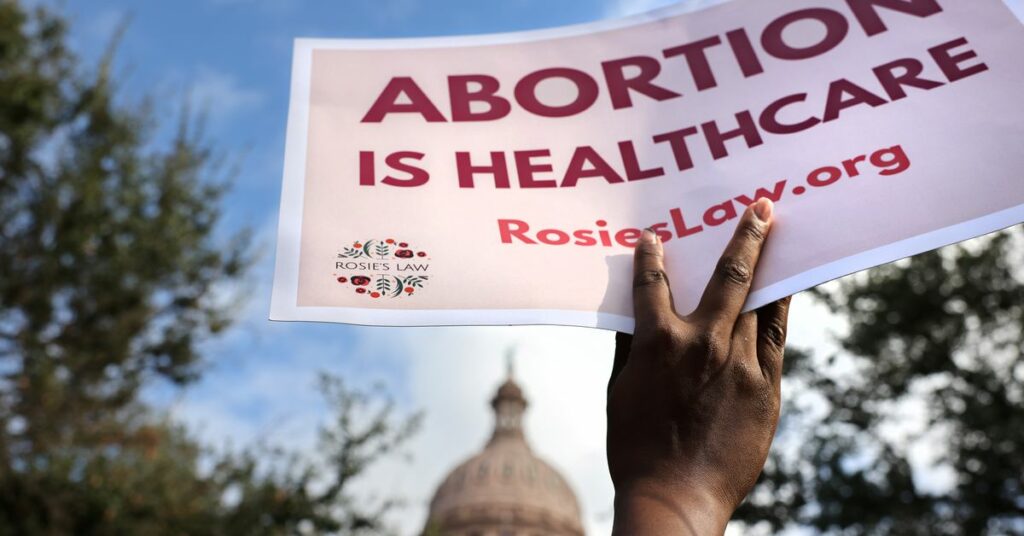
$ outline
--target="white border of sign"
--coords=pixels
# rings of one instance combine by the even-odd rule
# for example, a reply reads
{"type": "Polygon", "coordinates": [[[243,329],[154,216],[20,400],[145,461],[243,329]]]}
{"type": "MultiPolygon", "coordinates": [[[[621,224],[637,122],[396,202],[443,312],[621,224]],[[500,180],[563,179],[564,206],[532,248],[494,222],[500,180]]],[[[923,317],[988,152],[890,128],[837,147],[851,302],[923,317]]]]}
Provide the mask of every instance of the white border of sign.
{"type": "MultiPolygon", "coordinates": [[[[394,39],[295,39],[292,80],[274,282],[270,312],[270,320],[330,322],[363,325],[414,326],[535,325],[568,325],[631,332],[635,323],[631,317],[590,311],[547,310],[415,310],[324,307],[297,307],[297,297],[301,234],[313,51],[319,49],[361,50],[366,49],[444,48],[504,44],[560,38],[628,27],[691,11],[690,7],[675,5],[628,18],[532,31],[471,36],[394,39]]],[[[748,298],[745,310],[752,310],[815,285],[856,272],[1012,226],[1024,221],[1024,204],[1013,208],[863,252],[807,271],[752,293],[748,298]]]]}

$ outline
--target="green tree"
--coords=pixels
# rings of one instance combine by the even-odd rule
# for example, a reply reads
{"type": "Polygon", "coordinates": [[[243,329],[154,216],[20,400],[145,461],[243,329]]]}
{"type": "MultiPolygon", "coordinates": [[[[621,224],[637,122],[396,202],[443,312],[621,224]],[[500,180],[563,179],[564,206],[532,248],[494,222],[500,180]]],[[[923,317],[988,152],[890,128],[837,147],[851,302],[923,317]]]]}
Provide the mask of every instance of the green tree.
{"type": "Polygon", "coordinates": [[[224,299],[224,287],[239,282],[251,260],[246,232],[224,238],[218,228],[227,177],[186,113],[170,140],[164,143],[147,105],[127,106],[117,98],[109,53],[92,74],[66,46],[66,27],[60,16],[40,7],[31,11],[15,0],[0,1],[0,534],[197,534],[382,533],[384,515],[395,503],[366,504],[353,497],[353,482],[373,462],[399,448],[420,423],[417,416],[399,415],[381,391],[363,392],[326,377],[321,386],[337,418],[324,429],[318,458],[310,459],[266,447],[219,454],[203,446],[181,428],[139,402],[140,389],[156,380],[186,385],[200,373],[200,343],[229,327],[236,305],[224,299]]]}
{"type": "Polygon", "coordinates": [[[831,534],[909,534],[932,535],[1024,534],[1024,297],[1024,235],[1019,228],[877,268],[825,287],[816,294],[847,322],[849,331],[840,341],[842,353],[821,357],[799,352],[787,353],[788,380],[801,388],[799,398],[785,408],[779,443],[796,445],[794,449],[776,449],[756,490],[736,517],[751,523],[768,520],[773,531],[794,524],[831,534]],[[953,477],[950,489],[929,490],[912,468],[906,444],[924,440],[937,457],[934,464],[944,466],[953,477]],[[893,427],[907,426],[896,415],[914,405],[923,409],[924,430],[892,435],[893,427]]]}
{"type": "Polygon", "coordinates": [[[392,497],[372,502],[354,492],[358,478],[380,458],[396,453],[420,425],[421,415],[398,416],[391,400],[381,389],[363,390],[347,387],[340,379],[324,375],[319,385],[335,415],[322,429],[316,455],[309,457],[269,447],[251,447],[242,452],[217,453],[200,445],[182,427],[144,410],[118,424],[116,436],[99,448],[74,446],[57,451],[32,453],[40,462],[31,467],[6,467],[0,483],[0,535],[67,534],[125,534],[210,536],[304,534],[378,535],[394,533],[387,523],[388,515],[402,503],[392,497]],[[203,463],[212,467],[201,471],[203,463]]]}
{"type": "Polygon", "coordinates": [[[152,129],[145,112],[116,105],[107,59],[94,77],[79,74],[74,56],[65,47],[63,22],[41,10],[29,17],[15,1],[0,4],[0,274],[0,356],[6,370],[3,419],[13,433],[5,434],[1,448],[9,454],[103,441],[108,418],[133,402],[142,383],[154,375],[182,384],[196,376],[198,342],[228,326],[230,307],[217,302],[216,286],[237,279],[247,261],[244,234],[224,243],[213,239],[224,181],[210,180],[210,151],[191,136],[185,122],[167,148],[147,149],[152,129]],[[93,423],[87,430],[78,424],[93,423]]]}

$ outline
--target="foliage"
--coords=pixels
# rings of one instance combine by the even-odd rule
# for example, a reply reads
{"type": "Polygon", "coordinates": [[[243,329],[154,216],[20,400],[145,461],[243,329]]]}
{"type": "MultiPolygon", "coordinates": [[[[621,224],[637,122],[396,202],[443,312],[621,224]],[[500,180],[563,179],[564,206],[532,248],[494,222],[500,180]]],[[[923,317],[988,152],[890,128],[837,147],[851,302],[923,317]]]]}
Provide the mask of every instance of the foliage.
{"type": "Polygon", "coordinates": [[[247,233],[225,236],[219,227],[226,177],[187,113],[169,141],[157,129],[148,106],[126,106],[116,96],[109,53],[94,74],[83,72],[80,60],[67,48],[65,22],[44,8],[29,10],[14,0],[0,1],[0,534],[285,534],[306,532],[352,534],[384,532],[383,516],[395,503],[387,501],[372,507],[353,498],[352,483],[375,461],[399,448],[419,424],[418,416],[400,416],[380,392],[363,392],[326,377],[321,386],[337,417],[324,429],[318,457],[309,458],[267,447],[252,447],[239,452],[215,452],[201,445],[184,429],[139,402],[140,390],[157,380],[184,385],[197,378],[203,362],[201,343],[228,328],[236,309],[224,289],[241,281],[252,258],[247,233]]]}
{"type": "Polygon", "coordinates": [[[317,453],[312,458],[269,447],[251,448],[241,453],[218,453],[200,446],[181,426],[151,417],[151,412],[139,411],[124,420],[100,448],[71,447],[60,451],[38,453],[40,463],[6,469],[0,484],[0,535],[51,534],[244,535],[311,534],[378,535],[390,532],[385,518],[400,503],[393,499],[372,503],[353,495],[353,484],[375,461],[396,451],[420,427],[420,415],[396,417],[394,406],[382,392],[353,390],[334,377],[322,376],[321,390],[336,413],[333,421],[322,428],[317,453]]]}
{"type": "Polygon", "coordinates": [[[848,322],[850,332],[840,340],[843,353],[823,359],[795,351],[787,354],[788,381],[803,388],[800,396],[785,409],[779,440],[795,447],[776,449],[755,492],[737,515],[750,523],[768,520],[775,531],[793,523],[831,534],[912,534],[931,535],[1024,534],[1024,358],[1024,282],[1021,271],[1024,234],[1020,228],[878,268],[817,291],[819,297],[848,322]],[[935,455],[930,468],[943,467],[951,476],[947,486],[927,486],[925,474],[911,463],[908,445],[935,455]]]}
{"type": "Polygon", "coordinates": [[[117,106],[111,85],[108,58],[94,77],[77,74],[75,57],[64,47],[64,23],[41,10],[29,17],[15,2],[0,3],[0,264],[0,359],[5,373],[2,420],[19,431],[4,435],[0,447],[9,454],[96,442],[108,415],[133,402],[142,382],[155,375],[183,384],[196,376],[198,342],[228,326],[231,306],[218,301],[217,285],[237,279],[248,262],[245,235],[218,242],[214,237],[224,183],[205,178],[211,172],[210,151],[193,138],[185,121],[167,149],[151,148],[146,112],[117,106]],[[76,426],[83,422],[94,423],[95,431],[76,426]]]}

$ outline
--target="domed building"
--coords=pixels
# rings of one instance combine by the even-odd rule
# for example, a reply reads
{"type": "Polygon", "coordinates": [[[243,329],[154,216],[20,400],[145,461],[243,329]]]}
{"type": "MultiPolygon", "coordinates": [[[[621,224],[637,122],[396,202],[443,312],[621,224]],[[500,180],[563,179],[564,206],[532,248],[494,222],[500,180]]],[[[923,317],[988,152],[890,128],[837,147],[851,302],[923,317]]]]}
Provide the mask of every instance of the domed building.
{"type": "Polygon", "coordinates": [[[552,467],[534,454],[525,437],[522,426],[523,415],[528,404],[521,389],[513,379],[511,363],[507,378],[490,402],[496,416],[493,434],[481,452],[462,463],[447,476],[437,490],[431,502],[424,536],[584,536],[577,497],[564,478],[552,467]]]}

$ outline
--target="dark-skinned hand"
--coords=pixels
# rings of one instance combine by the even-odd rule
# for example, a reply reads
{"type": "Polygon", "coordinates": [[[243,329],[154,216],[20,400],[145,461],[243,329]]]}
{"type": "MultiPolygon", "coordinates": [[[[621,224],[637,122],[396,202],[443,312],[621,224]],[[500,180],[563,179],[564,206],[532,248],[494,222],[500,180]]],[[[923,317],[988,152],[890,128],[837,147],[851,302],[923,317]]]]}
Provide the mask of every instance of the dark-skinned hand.
{"type": "Polygon", "coordinates": [[[722,534],[732,514],[753,487],[764,466],[779,418],[781,373],[786,335],[789,297],[755,311],[742,313],[761,250],[773,221],[773,206],[763,199],[746,210],[694,313],[682,317],[675,312],[664,264],[663,246],[654,232],[646,230],[635,253],[634,298],[636,326],[634,335],[617,334],[615,363],[609,385],[607,453],[610,472],[616,490],[614,535],[689,535],[722,534]]]}

